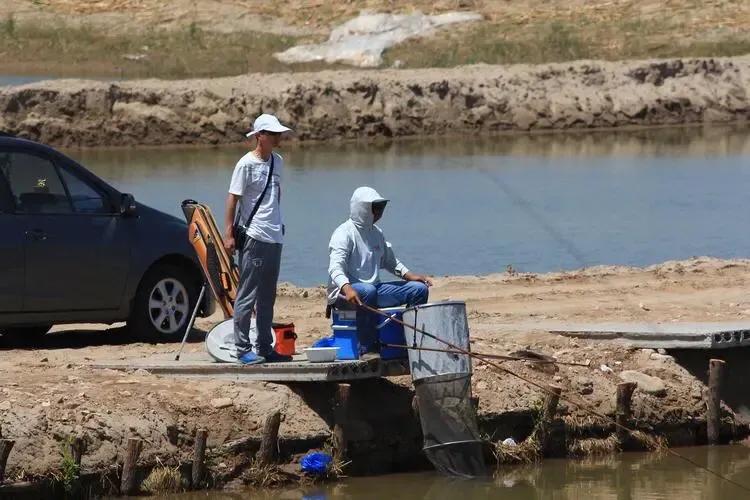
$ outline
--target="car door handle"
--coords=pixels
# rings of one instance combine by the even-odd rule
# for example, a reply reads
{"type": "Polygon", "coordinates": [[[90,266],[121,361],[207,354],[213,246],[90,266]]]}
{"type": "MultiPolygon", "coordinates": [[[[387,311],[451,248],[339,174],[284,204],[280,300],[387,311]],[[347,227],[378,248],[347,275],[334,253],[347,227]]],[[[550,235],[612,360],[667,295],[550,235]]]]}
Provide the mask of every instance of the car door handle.
{"type": "Polygon", "coordinates": [[[43,230],[39,229],[32,229],[34,230],[29,230],[25,233],[28,239],[32,241],[43,241],[47,239],[47,234],[43,230]]]}

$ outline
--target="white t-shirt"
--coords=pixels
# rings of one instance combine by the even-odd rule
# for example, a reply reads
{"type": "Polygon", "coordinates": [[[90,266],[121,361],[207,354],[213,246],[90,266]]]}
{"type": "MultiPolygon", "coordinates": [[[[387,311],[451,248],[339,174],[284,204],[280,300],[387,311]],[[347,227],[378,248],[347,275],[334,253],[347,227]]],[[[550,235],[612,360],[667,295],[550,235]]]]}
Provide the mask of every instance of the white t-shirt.
{"type": "MultiPolygon", "coordinates": [[[[283,243],[283,226],[280,205],[280,179],[283,172],[283,157],[273,152],[274,162],[274,170],[271,182],[265,195],[247,231],[248,236],[256,240],[268,243],[283,243]]],[[[256,156],[253,152],[249,152],[240,159],[236,165],[230,182],[229,193],[240,196],[240,222],[244,224],[263,190],[267,180],[271,159],[266,162],[256,156]]]]}

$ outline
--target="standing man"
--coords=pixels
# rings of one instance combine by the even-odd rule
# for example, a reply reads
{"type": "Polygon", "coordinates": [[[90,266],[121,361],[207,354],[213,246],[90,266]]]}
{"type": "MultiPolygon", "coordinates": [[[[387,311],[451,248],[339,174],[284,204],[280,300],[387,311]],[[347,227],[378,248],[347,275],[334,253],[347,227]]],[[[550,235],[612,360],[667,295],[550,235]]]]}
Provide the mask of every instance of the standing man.
{"type": "MultiPolygon", "coordinates": [[[[402,305],[412,306],[426,303],[429,295],[428,288],[433,283],[429,277],[411,272],[404,264],[397,259],[391,245],[386,239],[381,229],[375,224],[383,215],[388,200],[384,198],[375,190],[369,187],[359,187],[354,192],[350,201],[350,217],[334,231],[329,244],[329,270],[328,302],[343,307],[348,303],[356,307],[365,304],[374,308],[392,307],[402,305]],[[381,282],[380,277],[381,268],[399,277],[401,281],[381,282]]],[[[376,328],[378,318],[375,314],[363,308],[357,308],[357,332],[360,344],[365,352],[364,360],[379,354],[380,349],[376,328]]]]}
{"type": "Polygon", "coordinates": [[[243,364],[254,364],[268,362],[291,361],[291,356],[281,355],[274,351],[272,345],[273,338],[272,325],[284,231],[280,206],[281,191],[280,182],[283,171],[283,158],[272,150],[280,145],[281,134],[292,130],[281,124],[275,116],[263,113],[254,122],[253,129],[247,136],[256,138],[257,147],[241,158],[236,165],[230,183],[225,212],[225,247],[230,254],[236,249],[239,254],[240,280],[234,307],[234,332],[238,361],[243,364]],[[249,334],[252,315],[255,309],[257,338],[255,347],[251,342],[249,334]]]}

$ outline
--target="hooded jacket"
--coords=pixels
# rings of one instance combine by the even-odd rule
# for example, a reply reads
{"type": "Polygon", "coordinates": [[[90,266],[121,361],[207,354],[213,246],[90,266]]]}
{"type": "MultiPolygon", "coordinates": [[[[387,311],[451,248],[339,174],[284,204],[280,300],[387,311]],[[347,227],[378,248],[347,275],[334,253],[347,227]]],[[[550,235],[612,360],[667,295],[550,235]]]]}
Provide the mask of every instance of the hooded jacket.
{"type": "Polygon", "coordinates": [[[374,222],[372,207],[373,202],[388,201],[370,187],[360,187],[355,190],[350,201],[350,218],[335,230],[329,243],[329,274],[328,297],[329,304],[335,302],[344,284],[366,283],[374,285],[378,283],[380,270],[384,269],[399,277],[409,272],[405,265],[397,259],[390,244],[386,240],[381,229],[374,222]]]}

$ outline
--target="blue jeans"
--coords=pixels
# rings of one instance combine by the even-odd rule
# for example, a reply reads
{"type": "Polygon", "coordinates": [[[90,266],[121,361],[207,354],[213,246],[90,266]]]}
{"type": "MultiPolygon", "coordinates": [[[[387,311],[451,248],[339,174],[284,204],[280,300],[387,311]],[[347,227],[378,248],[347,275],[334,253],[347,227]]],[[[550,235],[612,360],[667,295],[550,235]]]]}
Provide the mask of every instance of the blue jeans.
{"type": "MultiPolygon", "coordinates": [[[[359,296],[363,303],[375,308],[384,308],[405,305],[409,307],[426,303],[428,301],[429,289],[424,283],[415,281],[396,281],[374,284],[355,283],[351,285],[359,296]]],[[[358,338],[361,345],[368,351],[379,352],[378,337],[376,328],[381,316],[358,307],[356,316],[358,338]]],[[[339,298],[340,305],[348,304],[339,298]]]]}

